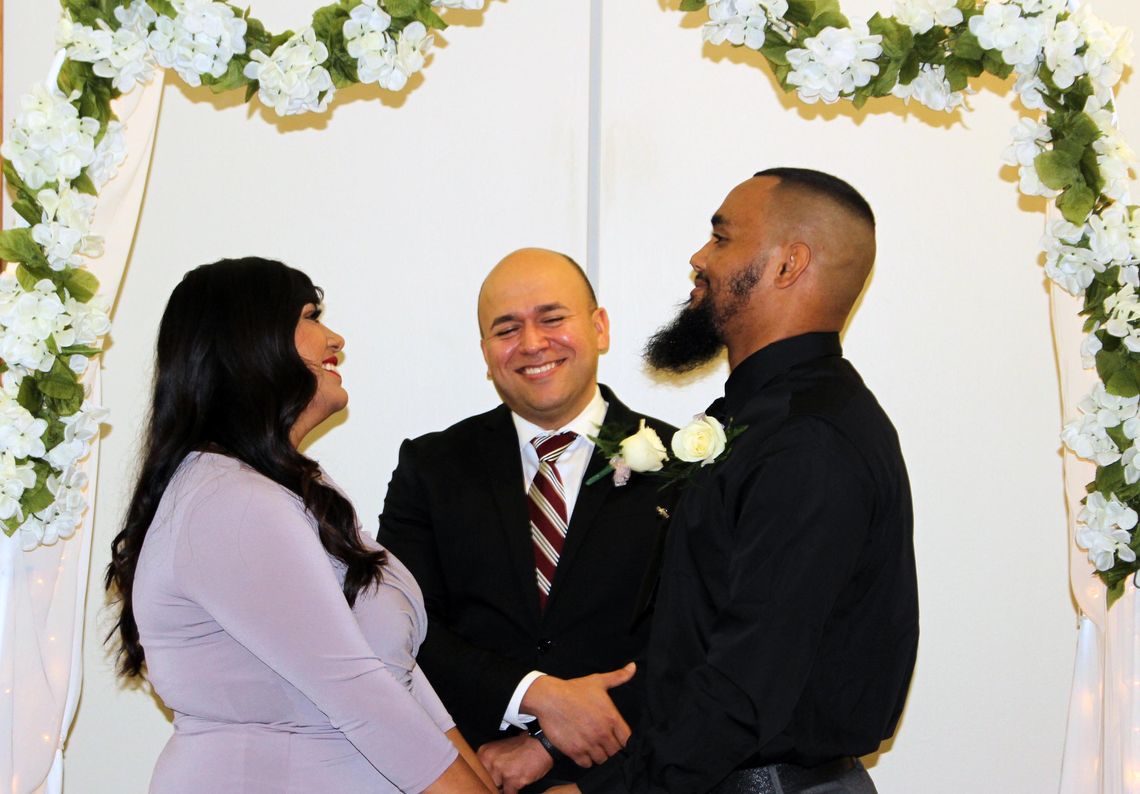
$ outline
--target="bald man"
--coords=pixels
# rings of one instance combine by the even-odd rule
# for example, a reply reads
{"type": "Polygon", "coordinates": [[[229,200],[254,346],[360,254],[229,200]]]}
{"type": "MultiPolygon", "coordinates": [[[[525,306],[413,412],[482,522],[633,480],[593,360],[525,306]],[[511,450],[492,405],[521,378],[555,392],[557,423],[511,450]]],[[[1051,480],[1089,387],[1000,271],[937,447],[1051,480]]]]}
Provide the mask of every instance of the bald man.
{"type": "Polygon", "coordinates": [[[674,430],[666,424],[630,410],[597,381],[598,358],[609,347],[609,318],[580,267],[564,254],[531,247],[506,256],[486,277],[477,300],[480,343],[488,374],[503,402],[498,408],[403,444],[380,519],[379,540],[412,570],[424,593],[430,626],[418,659],[459,727],[495,780],[508,794],[534,782],[576,780],[584,768],[604,762],[625,744],[640,701],[633,662],[644,651],[662,532],[675,496],[650,477],[636,475],[620,488],[609,475],[588,483],[607,464],[591,440],[602,424],[623,434],[636,430],[643,417],[666,440],[674,430]],[[572,432],[542,478],[559,492],[547,502],[544,516],[534,516],[532,491],[541,491],[539,448],[549,457],[547,440],[572,432]],[[561,538],[544,535],[558,523],[566,526],[561,538]]]}
{"type": "Polygon", "coordinates": [[[684,372],[727,348],[731,377],[709,413],[744,430],[719,464],[702,469],[680,498],[670,530],[646,666],[647,706],[627,748],[621,776],[589,775],[581,783],[582,791],[752,792],[874,792],[874,785],[856,758],[876,750],[895,730],[906,696],[917,648],[918,622],[911,502],[907,476],[894,427],[852,366],[842,357],[839,335],[869,275],[875,254],[874,217],[868,204],[850,185],[832,176],[800,168],[765,170],[732,190],[712,218],[712,237],[691,259],[695,282],[688,305],[647,345],[647,360],[657,368],[684,372]]]}

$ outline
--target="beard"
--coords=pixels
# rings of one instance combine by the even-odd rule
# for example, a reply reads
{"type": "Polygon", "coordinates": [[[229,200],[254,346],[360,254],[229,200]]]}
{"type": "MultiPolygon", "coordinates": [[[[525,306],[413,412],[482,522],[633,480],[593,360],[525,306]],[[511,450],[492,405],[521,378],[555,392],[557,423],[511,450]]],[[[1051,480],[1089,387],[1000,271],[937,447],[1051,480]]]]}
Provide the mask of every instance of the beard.
{"type": "Polygon", "coordinates": [[[744,309],[753,290],[760,281],[762,267],[755,263],[734,275],[729,281],[724,306],[718,307],[713,293],[707,283],[704,297],[697,302],[689,301],[683,305],[675,318],[656,332],[648,341],[643,353],[644,359],[651,368],[678,374],[687,373],[706,364],[718,356],[725,347],[725,327],[730,320],[744,309]]]}
{"type": "Polygon", "coordinates": [[[652,368],[679,374],[691,371],[707,363],[720,354],[724,343],[710,295],[706,292],[704,299],[697,303],[687,302],[672,321],[657,331],[647,342],[643,355],[644,359],[652,368]]]}

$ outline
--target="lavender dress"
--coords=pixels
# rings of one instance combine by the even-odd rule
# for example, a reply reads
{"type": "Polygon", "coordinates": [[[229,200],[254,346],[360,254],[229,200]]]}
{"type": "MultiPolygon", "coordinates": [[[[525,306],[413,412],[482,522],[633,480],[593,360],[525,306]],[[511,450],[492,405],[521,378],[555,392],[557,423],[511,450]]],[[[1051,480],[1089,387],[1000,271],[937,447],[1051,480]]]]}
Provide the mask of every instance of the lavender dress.
{"type": "Polygon", "coordinates": [[[149,790],[155,794],[225,793],[258,794],[422,791],[456,759],[457,751],[443,732],[455,726],[414,660],[427,626],[421,594],[411,574],[390,553],[381,586],[362,593],[351,611],[340,590],[344,570],[329,559],[317,537],[315,525],[296,496],[232,458],[211,453],[193,453],[185,459],[163,496],[140,555],[134,586],[134,609],[152,686],[175,715],[175,733],[160,756],[149,790]]]}

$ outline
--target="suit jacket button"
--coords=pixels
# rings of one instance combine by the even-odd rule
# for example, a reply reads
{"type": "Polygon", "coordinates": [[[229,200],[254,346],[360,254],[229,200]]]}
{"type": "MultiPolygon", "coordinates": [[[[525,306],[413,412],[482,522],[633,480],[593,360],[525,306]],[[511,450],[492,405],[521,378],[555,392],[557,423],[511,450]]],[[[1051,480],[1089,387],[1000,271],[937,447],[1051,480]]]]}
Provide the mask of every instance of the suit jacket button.
{"type": "Polygon", "coordinates": [[[544,638],[540,640],[537,645],[537,652],[540,654],[544,654],[549,651],[549,650],[552,645],[552,640],[544,638]]]}

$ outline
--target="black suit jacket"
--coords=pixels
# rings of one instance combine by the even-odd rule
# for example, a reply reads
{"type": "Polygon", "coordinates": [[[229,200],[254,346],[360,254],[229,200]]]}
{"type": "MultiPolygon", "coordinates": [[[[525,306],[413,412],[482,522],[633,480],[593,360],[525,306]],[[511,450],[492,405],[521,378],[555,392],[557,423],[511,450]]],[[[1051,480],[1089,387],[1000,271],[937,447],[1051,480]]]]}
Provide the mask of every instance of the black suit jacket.
{"type": "MultiPolygon", "coordinates": [[[[674,492],[661,489],[661,479],[634,474],[627,485],[615,488],[610,475],[589,486],[586,481],[607,464],[597,451],[590,461],[576,501],[546,610],[540,611],[517,434],[507,407],[501,406],[441,431],[403,442],[380,519],[379,540],[412,570],[423,592],[429,617],[429,632],[417,658],[465,737],[474,746],[506,736],[498,729],[505,709],[520,680],[532,669],[567,678],[615,669],[640,656],[648,639],[650,600],[667,520],[658,508],[672,509],[674,492]]],[[[609,406],[605,423],[635,431],[640,419],[602,385],[602,393],[609,406]]],[[[631,684],[610,691],[612,698],[632,726],[641,702],[636,692],[639,675],[631,684]]],[[[674,428],[654,419],[645,417],[667,445],[674,428]]]]}

